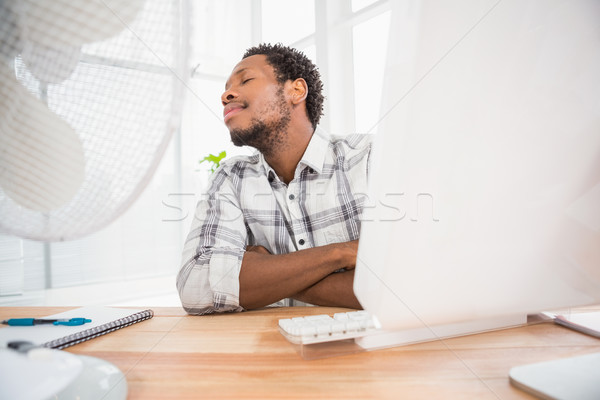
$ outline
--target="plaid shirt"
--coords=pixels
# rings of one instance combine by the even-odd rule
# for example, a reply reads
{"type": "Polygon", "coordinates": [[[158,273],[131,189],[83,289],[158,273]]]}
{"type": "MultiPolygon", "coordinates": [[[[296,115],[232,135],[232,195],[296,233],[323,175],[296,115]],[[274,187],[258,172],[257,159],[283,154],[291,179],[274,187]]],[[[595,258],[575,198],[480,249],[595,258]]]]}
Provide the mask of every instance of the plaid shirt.
{"type": "Polygon", "coordinates": [[[294,179],[286,186],[259,152],[251,156],[235,157],[225,162],[213,175],[208,190],[198,203],[192,226],[183,250],[182,266],[177,278],[177,286],[184,309],[190,314],[203,314],[215,312],[244,310],[239,304],[239,273],[246,246],[261,244],[273,254],[285,254],[302,249],[358,239],[360,231],[360,217],[367,194],[367,172],[372,138],[368,135],[351,135],[343,138],[329,139],[315,133],[296,169],[294,179]]]}

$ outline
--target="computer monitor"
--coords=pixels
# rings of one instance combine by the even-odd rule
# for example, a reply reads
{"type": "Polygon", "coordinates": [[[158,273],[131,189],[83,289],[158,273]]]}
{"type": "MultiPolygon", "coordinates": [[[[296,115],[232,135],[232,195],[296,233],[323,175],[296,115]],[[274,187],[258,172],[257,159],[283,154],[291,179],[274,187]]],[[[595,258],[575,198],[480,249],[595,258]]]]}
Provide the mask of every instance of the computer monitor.
{"type": "Polygon", "coordinates": [[[385,329],[413,332],[406,341],[418,341],[506,326],[519,322],[529,313],[600,302],[600,3],[596,1],[484,1],[444,2],[425,1],[411,3],[411,8],[393,10],[390,44],[391,58],[386,73],[387,106],[375,138],[370,175],[370,190],[365,204],[355,277],[354,290],[362,306],[377,317],[385,329]]]}

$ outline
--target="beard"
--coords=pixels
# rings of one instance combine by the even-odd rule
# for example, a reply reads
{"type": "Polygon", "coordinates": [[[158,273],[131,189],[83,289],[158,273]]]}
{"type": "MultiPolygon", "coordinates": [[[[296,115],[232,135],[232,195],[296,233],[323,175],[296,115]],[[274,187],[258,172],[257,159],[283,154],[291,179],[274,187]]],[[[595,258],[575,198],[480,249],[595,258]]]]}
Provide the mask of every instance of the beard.
{"type": "Polygon", "coordinates": [[[255,148],[268,157],[284,147],[285,143],[286,132],[291,119],[291,111],[286,106],[282,88],[276,93],[277,97],[264,112],[259,114],[268,114],[269,111],[276,111],[277,118],[267,121],[257,118],[252,118],[250,127],[243,129],[234,129],[230,131],[232,143],[236,146],[250,146],[255,148]]]}

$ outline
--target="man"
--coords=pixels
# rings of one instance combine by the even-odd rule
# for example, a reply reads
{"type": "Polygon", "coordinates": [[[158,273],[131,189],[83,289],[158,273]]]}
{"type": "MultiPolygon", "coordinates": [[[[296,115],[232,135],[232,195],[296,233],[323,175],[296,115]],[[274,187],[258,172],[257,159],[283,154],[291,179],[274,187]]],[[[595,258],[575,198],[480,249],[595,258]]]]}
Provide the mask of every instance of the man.
{"type": "Polygon", "coordinates": [[[225,123],[235,145],[250,145],[259,151],[252,156],[236,157],[226,161],[213,175],[207,192],[198,205],[193,223],[183,251],[183,264],[176,281],[183,306],[188,313],[197,314],[258,308],[289,298],[313,304],[361,308],[352,290],[360,227],[360,218],[366,193],[368,158],[371,147],[368,135],[353,135],[340,139],[325,139],[315,131],[322,114],[323,100],[320,75],[314,64],[299,51],[279,45],[264,44],[247,50],[241,62],[236,65],[226,83],[222,99],[225,123]]]}

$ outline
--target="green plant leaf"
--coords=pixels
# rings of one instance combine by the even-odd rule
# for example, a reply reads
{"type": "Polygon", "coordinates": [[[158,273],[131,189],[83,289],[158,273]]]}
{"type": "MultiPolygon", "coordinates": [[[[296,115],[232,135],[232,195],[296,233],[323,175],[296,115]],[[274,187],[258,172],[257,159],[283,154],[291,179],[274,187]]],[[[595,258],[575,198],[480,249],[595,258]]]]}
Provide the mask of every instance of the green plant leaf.
{"type": "Polygon", "coordinates": [[[208,162],[211,166],[210,170],[212,174],[213,173],[219,168],[221,160],[223,160],[226,156],[226,151],[222,151],[217,155],[210,154],[205,157],[201,160],[198,162],[201,164],[204,162],[208,162]]]}

